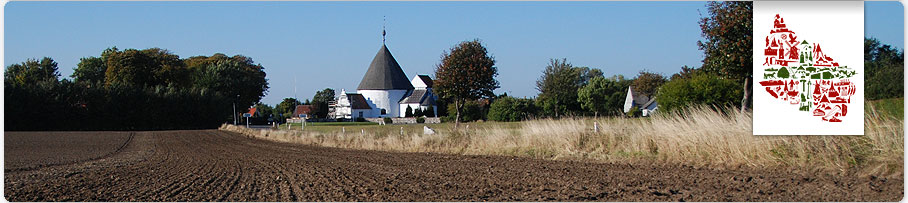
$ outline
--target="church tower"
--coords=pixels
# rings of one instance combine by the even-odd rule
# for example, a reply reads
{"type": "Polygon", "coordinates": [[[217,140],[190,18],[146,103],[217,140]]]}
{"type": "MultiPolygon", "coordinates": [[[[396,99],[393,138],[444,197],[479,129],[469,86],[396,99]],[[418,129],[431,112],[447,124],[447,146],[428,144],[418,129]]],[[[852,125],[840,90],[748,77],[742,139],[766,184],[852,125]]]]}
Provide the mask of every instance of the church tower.
{"type": "Polygon", "coordinates": [[[400,117],[402,111],[399,107],[398,103],[409,91],[414,89],[414,86],[410,83],[409,79],[384,43],[384,38],[385,32],[383,29],[383,45],[373,59],[366,73],[363,77],[357,89],[358,93],[362,94],[369,104],[373,109],[372,115],[365,117],[400,117]]]}

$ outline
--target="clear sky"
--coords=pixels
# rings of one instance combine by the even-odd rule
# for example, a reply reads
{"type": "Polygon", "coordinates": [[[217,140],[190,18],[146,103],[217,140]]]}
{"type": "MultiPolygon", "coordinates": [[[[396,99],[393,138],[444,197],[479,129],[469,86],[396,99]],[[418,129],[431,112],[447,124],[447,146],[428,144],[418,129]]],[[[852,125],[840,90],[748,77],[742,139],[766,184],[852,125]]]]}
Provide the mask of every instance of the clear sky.
{"type": "MultiPolygon", "coordinates": [[[[271,87],[262,102],[275,106],[284,97],[311,98],[316,91],[326,88],[341,89],[355,89],[381,45],[382,16],[387,16],[387,45],[408,76],[433,73],[443,51],[464,40],[481,39],[497,61],[501,86],[495,93],[532,97],[536,95],[535,83],[550,58],[565,58],[574,65],[602,69],[607,76],[621,74],[631,78],[643,68],[669,76],[684,65],[700,67],[702,56],[695,43],[701,39],[698,22],[701,15],[706,15],[705,2],[692,2],[8,2],[4,10],[4,67],[31,58],[51,57],[58,62],[61,74],[68,78],[81,57],[99,56],[101,51],[109,47],[144,49],[154,47],[167,49],[183,58],[217,53],[246,55],[264,66],[271,87]]],[[[865,8],[866,36],[872,36],[900,48],[904,47],[903,6],[897,2],[867,2],[865,8]]]]}

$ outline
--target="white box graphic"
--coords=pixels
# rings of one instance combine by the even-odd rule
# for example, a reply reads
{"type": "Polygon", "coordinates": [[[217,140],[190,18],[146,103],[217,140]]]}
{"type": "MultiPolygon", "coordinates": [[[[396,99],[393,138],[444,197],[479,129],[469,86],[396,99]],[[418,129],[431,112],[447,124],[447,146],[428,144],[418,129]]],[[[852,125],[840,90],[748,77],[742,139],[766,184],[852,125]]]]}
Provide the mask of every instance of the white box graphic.
{"type": "Polygon", "coordinates": [[[762,1],[754,1],[753,37],[753,72],[754,76],[753,93],[753,134],[758,135],[864,135],[864,61],[863,56],[864,26],[863,1],[811,2],[762,1]]]}

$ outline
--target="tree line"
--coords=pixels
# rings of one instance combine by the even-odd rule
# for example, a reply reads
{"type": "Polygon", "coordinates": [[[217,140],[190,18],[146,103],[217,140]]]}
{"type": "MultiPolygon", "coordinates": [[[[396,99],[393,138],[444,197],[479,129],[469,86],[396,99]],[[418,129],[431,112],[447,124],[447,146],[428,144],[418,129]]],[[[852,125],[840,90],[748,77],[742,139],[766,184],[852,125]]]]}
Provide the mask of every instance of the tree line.
{"type": "Polygon", "coordinates": [[[262,123],[273,122],[284,123],[287,118],[298,116],[299,115],[294,115],[297,105],[310,105],[309,118],[324,119],[329,118],[329,102],[335,100],[335,90],[331,88],[326,88],[322,90],[317,91],[311,100],[307,99],[303,102],[291,97],[284,98],[281,102],[273,106],[264,103],[258,102],[254,105],[258,113],[252,120],[255,123],[262,123]]]}
{"type": "Polygon", "coordinates": [[[218,53],[211,56],[197,56],[181,58],[165,49],[156,48],[123,50],[113,47],[105,50],[98,56],[81,58],[70,79],[61,79],[57,63],[50,58],[32,59],[8,66],[4,72],[6,130],[147,130],[215,128],[223,123],[234,120],[233,105],[237,107],[238,114],[261,99],[267,92],[268,84],[263,67],[248,57],[240,55],[228,56],[218,53]]]}
{"type": "MultiPolygon", "coordinates": [[[[700,19],[699,24],[703,38],[696,43],[704,55],[701,67],[682,66],[678,72],[666,77],[661,74],[643,70],[633,78],[627,79],[622,75],[604,76],[600,69],[572,65],[565,59],[551,59],[536,82],[536,88],[540,93],[534,98],[514,98],[506,94],[494,95],[490,92],[498,87],[494,77],[497,73],[494,67],[494,60],[484,47],[472,48],[479,44],[478,40],[463,42],[444,54],[441,62],[436,69],[436,91],[442,98],[438,105],[448,104],[446,112],[457,112],[457,116],[448,115],[445,120],[462,121],[484,120],[507,121],[516,121],[534,118],[557,118],[567,116],[635,116],[635,108],[625,115],[623,108],[628,89],[631,85],[636,93],[656,100],[661,111],[676,111],[691,106],[704,105],[722,111],[733,109],[748,111],[752,103],[752,63],[753,3],[744,1],[707,2],[707,15],[700,19]],[[480,66],[486,74],[466,74],[480,66]]],[[[903,70],[904,53],[892,46],[880,43],[877,39],[867,38],[865,42],[865,88],[867,100],[903,97],[903,70]]]]}

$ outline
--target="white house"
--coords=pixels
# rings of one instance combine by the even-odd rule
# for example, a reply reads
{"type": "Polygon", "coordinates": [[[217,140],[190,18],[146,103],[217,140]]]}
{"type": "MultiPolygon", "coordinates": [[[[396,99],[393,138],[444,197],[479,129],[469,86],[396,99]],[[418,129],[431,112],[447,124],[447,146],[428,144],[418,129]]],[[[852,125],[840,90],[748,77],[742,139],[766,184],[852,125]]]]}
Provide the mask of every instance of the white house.
{"type": "Polygon", "coordinates": [[[658,110],[658,105],[654,98],[648,98],[647,96],[638,94],[633,91],[633,86],[630,86],[628,89],[623,111],[626,115],[633,107],[638,107],[641,111],[641,116],[649,116],[653,113],[658,110]]]}
{"type": "Polygon", "coordinates": [[[359,85],[356,93],[347,92],[343,90],[332,107],[334,118],[346,118],[351,119],[359,117],[367,118],[388,117],[404,117],[407,105],[414,109],[418,107],[424,110],[430,106],[437,110],[435,102],[436,96],[431,92],[432,80],[428,75],[419,75],[410,80],[384,44],[374,58],[359,85]]]}

